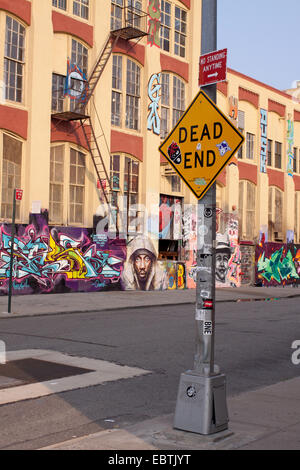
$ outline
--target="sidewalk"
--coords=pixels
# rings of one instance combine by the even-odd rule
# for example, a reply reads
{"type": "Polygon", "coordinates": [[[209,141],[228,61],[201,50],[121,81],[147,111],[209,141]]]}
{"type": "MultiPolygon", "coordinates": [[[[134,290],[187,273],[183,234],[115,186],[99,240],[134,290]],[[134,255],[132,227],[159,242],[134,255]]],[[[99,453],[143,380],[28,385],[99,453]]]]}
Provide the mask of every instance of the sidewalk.
{"type": "MultiPolygon", "coordinates": [[[[12,297],[12,314],[7,313],[8,296],[0,296],[0,318],[51,314],[96,312],[134,308],[157,306],[187,304],[195,304],[196,290],[185,290],[153,291],[149,292],[139,291],[113,291],[82,293],[50,294],[22,295],[12,297]]],[[[242,287],[240,288],[224,288],[216,289],[216,302],[229,302],[285,298],[300,297],[300,288],[288,287],[242,287]]]]}
{"type": "Polygon", "coordinates": [[[48,450],[167,450],[231,450],[235,449],[248,450],[300,450],[300,376],[293,379],[236,396],[228,399],[229,417],[230,421],[228,430],[212,435],[205,436],[173,429],[173,415],[164,416],[142,422],[123,429],[112,429],[44,448],[48,450]]]}

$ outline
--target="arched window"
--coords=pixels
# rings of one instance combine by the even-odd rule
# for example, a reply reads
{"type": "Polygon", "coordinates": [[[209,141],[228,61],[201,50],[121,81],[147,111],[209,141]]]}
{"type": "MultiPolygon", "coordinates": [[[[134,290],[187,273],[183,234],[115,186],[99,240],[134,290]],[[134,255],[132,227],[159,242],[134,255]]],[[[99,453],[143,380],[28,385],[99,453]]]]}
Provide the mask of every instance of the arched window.
{"type": "Polygon", "coordinates": [[[50,177],[49,210],[49,224],[83,225],[85,218],[85,206],[86,154],[68,144],[61,144],[51,146],[50,161],[50,177]]]}
{"type": "Polygon", "coordinates": [[[4,57],[4,71],[5,93],[5,98],[8,100],[21,103],[23,99],[23,84],[25,60],[25,27],[18,21],[7,15],[6,20],[5,48],[4,57]]]}
{"type": "Polygon", "coordinates": [[[141,77],[140,66],[135,62],[127,57],[119,55],[113,55],[113,61],[112,84],[111,122],[111,124],[117,126],[139,131],[140,129],[140,85],[141,77]]]}
{"type": "Polygon", "coordinates": [[[276,187],[269,187],[268,208],[268,241],[283,241],[283,192],[276,187]]]}
{"type": "Polygon", "coordinates": [[[185,84],[183,80],[178,77],[174,75],[169,73],[163,72],[161,75],[161,139],[166,138],[170,131],[176,124],[185,111],[185,84]]]}
{"type": "Polygon", "coordinates": [[[254,241],[253,240],[256,234],[255,212],[256,206],[256,186],[249,181],[244,180],[239,182],[239,235],[241,239],[254,241]]]}
{"type": "MultiPolygon", "coordinates": [[[[14,189],[22,188],[21,182],[22,164],[22,149],[23,145],[20,140],[6,133],[2,133],[0,136],[2,139],[2,172],[1,178],[2,182],[1,199],[1,218],[7,220],[5,221],[12,219],[14,189]]],[[[16,221],[20,220],[20,201],[16,201],[16,221]]]]}
{"type": "Polygon", "coordinates": [[[129,187],[129,223],[136,218],[139,211],[139,194],[140,172],[140,162],[129,155],[121,153],[111,155],[110,162],[110,174],[112,190],[113,190],[111,202],[113,208],[118,208],[120,212],[126,213],[127,209],[127,203],[128,189],[129,187]]]}

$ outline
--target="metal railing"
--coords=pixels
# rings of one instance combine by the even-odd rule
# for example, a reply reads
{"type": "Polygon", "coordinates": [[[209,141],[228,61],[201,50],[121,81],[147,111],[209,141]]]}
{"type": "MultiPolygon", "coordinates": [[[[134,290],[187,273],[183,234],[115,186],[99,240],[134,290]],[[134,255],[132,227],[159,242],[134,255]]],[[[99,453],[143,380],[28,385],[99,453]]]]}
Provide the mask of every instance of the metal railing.
{"type": "Polygon", "coordinates": [[[124,29],[132,29],[136,31],[136,32],[140,31],[143,35],[147,35],[147,13],[143,11],[132,6],[122,7],[115,5],[113,7],[111,19],[111,31],[113,32],[118,31],[124,29]]]}

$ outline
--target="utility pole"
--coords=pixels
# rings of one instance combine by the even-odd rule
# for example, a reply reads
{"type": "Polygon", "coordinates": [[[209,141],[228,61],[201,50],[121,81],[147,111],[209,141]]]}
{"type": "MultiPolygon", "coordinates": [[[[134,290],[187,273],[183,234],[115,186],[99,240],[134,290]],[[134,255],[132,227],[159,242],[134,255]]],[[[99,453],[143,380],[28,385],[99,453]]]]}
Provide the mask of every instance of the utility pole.
{"type": "MultiPolygon", "coordinates": [[[[215,257],[216,235],[216,190],[215,183],[198,202],[197,211],[197,269],[196,310],[195,318],[196,328],[196,338],[194,362],[194,369],[181,374],[174,421],[174,427],[180,429],[201,434],[211,434],[228,429],[228,415],[226,401],[226,380],[224,374],[220,374],[219,369],[214,363],[215,304],[215,257]]],[[[217,50],[217,0],[202,0],[201,55],[217,50]]],[[[207,85],[203,90],[214,103],[216,103],[216,85],[207,85]]]]}

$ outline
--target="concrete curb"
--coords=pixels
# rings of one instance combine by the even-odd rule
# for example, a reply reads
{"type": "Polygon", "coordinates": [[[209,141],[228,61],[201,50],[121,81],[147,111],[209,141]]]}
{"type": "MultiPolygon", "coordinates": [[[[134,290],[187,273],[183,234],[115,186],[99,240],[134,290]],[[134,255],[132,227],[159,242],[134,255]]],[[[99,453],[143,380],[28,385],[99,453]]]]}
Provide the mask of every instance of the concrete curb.
{"type": "MultiPolygon", "coordinates": [[[[157,304],[148,303],[137,305],[132,305],[113,307],[107,307],[76,310],[71,310],[47,312],[29,313],[17,313],[13,312],[10,314],[6,312],[0,312],[0,319],[5,318],[14,319],[28,317],[37,317],[53,315],[70,314],[74,314],[97,313],[106,312],[118,310],[134,310],[144,308],[160,308],[165,306],[169,307],[181,305],[191,305],[195,304],[195,301],[182,301],[184,302],[177,301],[177,302],[168,303],[168,302],[157,304]]],[[[216,300],[216,303],[231,303],[248,302],[271,301],[289,299],[296,298],[300,297],[300,292],[299,294],[283,296],[273,297],[262,297],[230,299],[222,299],[216,300]]]]}

